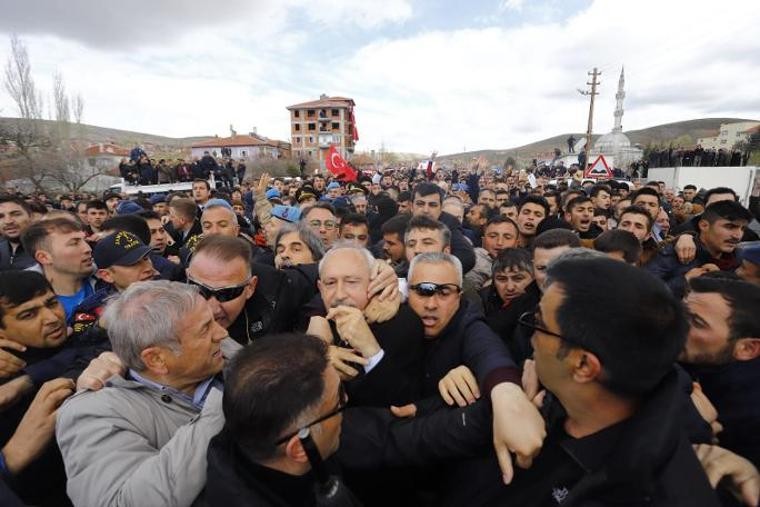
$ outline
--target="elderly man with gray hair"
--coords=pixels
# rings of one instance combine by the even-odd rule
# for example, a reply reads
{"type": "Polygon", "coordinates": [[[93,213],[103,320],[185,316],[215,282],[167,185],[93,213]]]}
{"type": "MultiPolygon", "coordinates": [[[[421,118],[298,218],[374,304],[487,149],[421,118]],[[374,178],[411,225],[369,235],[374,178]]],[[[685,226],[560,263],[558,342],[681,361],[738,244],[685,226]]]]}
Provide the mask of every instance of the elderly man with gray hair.
{"type": "Polygon", "coordinates": [[[209,441],[223,426],[220,373],[226,359],[240,349],[215,320],[210,307],[194,286],[164,281],[135,283],[109,303],[103,316],[114,352],[126,368],[125,376],[112,376],[101,390],[80,392],[59,410],[56,433],[68,477],[67,493],[75,505],[164,506],[184,506],[193,504],[206,482],[206,451],[209,441]]]}

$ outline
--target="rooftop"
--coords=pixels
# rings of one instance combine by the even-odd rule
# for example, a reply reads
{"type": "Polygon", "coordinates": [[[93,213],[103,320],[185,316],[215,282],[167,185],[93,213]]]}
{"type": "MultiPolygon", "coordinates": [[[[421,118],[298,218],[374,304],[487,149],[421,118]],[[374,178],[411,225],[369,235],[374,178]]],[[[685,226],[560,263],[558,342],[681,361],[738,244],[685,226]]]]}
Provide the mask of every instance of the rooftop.
{"type": "Polygon", "coordinates": [[[91,157],[101,155],[107,155],[119,157],[129,157],[129,150],[118,146],[112,143],[100,143],[98,144],[89,146],[85,150],[85,156],[91,157]]]}
{"type": "Polygon", "coordinates": [[[235,135],[235,136],[223,138],[213,138],[195,143],[190,147],[195,148],[208,148],[262,146],[281,147],[286,142],[256,136],[246,135],[235,135]]]}
{"type": "Polygon", "coordinates": [[[350,98],[340,97],[329,97],[325,95],[321,95],[319,100],[311,101],[292,105],[287,107],[288,110],[310,108],[344,108],[356,106],[354,100],[350,98]]]}

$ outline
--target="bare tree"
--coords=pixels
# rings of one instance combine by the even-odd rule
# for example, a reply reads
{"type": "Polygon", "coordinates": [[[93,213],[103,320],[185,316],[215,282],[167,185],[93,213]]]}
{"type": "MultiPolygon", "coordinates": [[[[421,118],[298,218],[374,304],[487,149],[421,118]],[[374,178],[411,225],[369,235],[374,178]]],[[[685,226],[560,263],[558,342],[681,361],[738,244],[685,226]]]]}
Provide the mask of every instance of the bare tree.
{"type": "Polygon", "coordinates": [[[72,104],[74,116],[74,120],[77,125],[81,124],[84,108],[84,100],[81,93],[77,93],[72,99],[72,104]]]}
{"type": "Polygon", "coordinates": [[[26,47],[15,33],[11,38],[11,53],[5,69],[5,87],[18,108],[20,117],[24,119],[41,119],[43,106],[42,94],[37,89],[31,73],[31,66],[26,47]]]}
{"type": "Polygon", "coordinates": [[[9,167],[15,176],[29,180],[37,191],[45,191],[52,186],[77,192],[92,179],[108,171],[100,167],[85,164],[84,148],[79,140],[82,136],[81,123],[84,107],[84,101],[80,93],[69,98],[63,77],[59,72],[54,75],[52,99],[50,107],[53,121],[46,126],[42,119],[43,102],[41,93],[37,88],[31,73],[31,66],[26,46],[15,34],[11,39],[11,54],[5,68],[4,85],[17,106],[19,117],[0,125],[0,142],[13,146],[2,165],[9,167]],[[76,124],[71,124],[72,108],[76,124]]]}
{"type": "Polygon", "coordinates": [[[58,122],[70,122],[70,110],[69,99],[66,94],[66,90],[62,75],[58,72],[56,72],[53,77],[54,88],[53,89],[53,93],[55,112],[55,120],[58,122]]]}

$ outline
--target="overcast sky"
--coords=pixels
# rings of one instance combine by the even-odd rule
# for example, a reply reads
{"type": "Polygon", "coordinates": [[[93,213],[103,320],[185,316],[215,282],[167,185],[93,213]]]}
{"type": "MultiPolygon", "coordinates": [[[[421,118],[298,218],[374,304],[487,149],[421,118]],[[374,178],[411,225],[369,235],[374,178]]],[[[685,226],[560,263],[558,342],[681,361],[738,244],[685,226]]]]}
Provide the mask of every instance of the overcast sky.
{"type": "MultiPolygon", "coordinates": [[[[53,72],[61,72],[70,91],[80,91],[85,98],[85,123],[169,136],[228,135],[230,123],[241,133],[256,126],[260,134],[289,141],[288,105],[317,98],[322,93],[352,97],[356,102],[356,117],[361,138],[357,150],[379,149],[423,153],[513,147],[561,133],[585,131],[589,101],[576,91],[586,87],[587,71],[595,66],[603,71],[595,118],[595,132],[609,132],[613,122],[614,97],[621,66],[625,65],[627,95],[623,125],[626,130],[688,119],[727,116],[760,119],[760,39],[757,35],[760,1],[646,0],[468,0],[179,0],[0,0],[0,59],[4,64],[10,51],[9,34],[17,33],[27,45],[38,86],[51,91],[53,72]]],[[[0,88],[0,116],[12,116],[17,112],[5,90],[0,88]]]]}

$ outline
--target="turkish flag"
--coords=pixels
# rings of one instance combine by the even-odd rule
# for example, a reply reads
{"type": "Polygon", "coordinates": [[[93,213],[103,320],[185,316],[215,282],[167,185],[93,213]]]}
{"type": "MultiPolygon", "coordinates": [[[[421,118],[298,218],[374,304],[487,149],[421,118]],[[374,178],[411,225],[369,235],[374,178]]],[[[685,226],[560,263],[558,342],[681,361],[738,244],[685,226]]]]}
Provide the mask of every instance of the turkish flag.
{"type": "Polygon", "coordinates": [[[346,181],[357,181],[357,173],[343,158],[337,150],[334,145],[331,145],[328,151],[325,161],[327,169],[339,179],[346,181]]]}
{"type": "Polygon", "coordinates": [[[353,110],[353,108],[350,113],[350,120],[352,127],[352,138],[354,142],[358,141],[359,139],[359,135],[353,110]]]}

